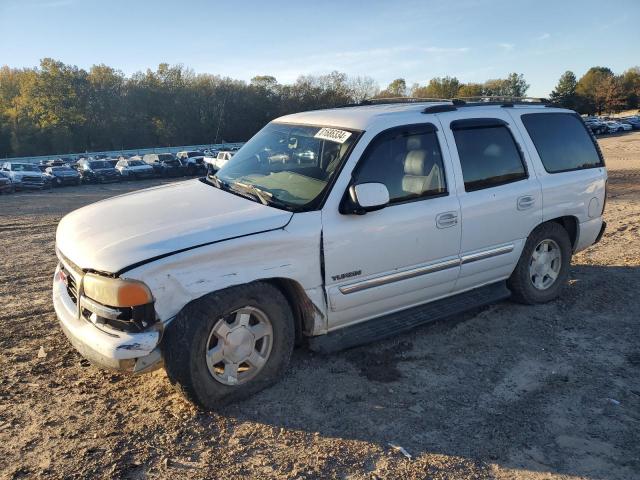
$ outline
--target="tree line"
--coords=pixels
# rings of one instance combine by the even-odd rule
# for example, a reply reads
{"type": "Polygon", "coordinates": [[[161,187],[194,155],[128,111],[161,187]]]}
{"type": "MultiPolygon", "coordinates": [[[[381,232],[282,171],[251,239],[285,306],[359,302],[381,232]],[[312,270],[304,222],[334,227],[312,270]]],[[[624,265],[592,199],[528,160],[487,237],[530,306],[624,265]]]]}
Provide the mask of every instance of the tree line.
{"type": "MultiPolygon", "coordinates": [[[[246,140],[270,120],[289,113],[361,102],[373,98],[409,96],[435,98],[490,96],[525,96],[529,87],[522,74],[512,73],[503,79],[494,79],[481,83],[463,83],[454,77],[433,78],[427,84],[407,86],[404,79],[398,78],[382,90],[370,76],[351,77],[337,71],[324,75],[303,75],[291,84],[281,84],[273,76],[257,76],[247,82],[209,74],[198,74],[180,65],[160,64],[155,71],[138,72],[128,77],[116,69],[105,65],[96,65],[86,70],[48,58],[42,60],[37,68],[13,69],[6,66],[0,68],[0,157],[43,155],[62,153],[242,141],[246,140]]],[[[619,76],[605,67],[593,67],[578,80],[571,71],[563,74],[551,96],[553,101],[583,113],[599,113],[637,107],[640,95],[640,67],[631,68],[619,76]]]]}

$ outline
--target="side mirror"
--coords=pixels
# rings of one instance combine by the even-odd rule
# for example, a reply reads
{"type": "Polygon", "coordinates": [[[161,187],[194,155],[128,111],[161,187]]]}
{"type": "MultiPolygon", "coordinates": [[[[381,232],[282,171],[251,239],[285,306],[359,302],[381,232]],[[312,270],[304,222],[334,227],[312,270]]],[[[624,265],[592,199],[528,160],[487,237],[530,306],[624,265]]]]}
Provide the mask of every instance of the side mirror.
{"type": "Polygon", "coordinates": [[[389,202],[389,193],[387,187],[381,183],[363,183],[350,186],[348,192],[341,206],[340,212],[344,214],[353,214],[362,215],[368,212],[379,210],[387,206],[389,202]]]}

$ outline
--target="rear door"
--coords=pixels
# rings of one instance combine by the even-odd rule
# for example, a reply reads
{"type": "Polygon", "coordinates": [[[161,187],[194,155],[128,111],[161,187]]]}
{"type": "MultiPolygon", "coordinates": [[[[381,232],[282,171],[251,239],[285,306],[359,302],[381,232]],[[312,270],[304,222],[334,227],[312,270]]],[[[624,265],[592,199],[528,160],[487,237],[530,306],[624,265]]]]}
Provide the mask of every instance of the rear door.
{"type": "Polygon", "coordinates": [[[454,291],[460,291],[507,278],[513,271],[528,235],[542,220],[542,196],[540,183],[522,146],[523,138],[519,130],[512,125],[512,119],[504,109],[478,107],[474,108],[462,108],[457,111],[438,114],[450,151],[457,181],[456,190],[460,202],[462,227],[461,236],[461,271],[454,291]]]}

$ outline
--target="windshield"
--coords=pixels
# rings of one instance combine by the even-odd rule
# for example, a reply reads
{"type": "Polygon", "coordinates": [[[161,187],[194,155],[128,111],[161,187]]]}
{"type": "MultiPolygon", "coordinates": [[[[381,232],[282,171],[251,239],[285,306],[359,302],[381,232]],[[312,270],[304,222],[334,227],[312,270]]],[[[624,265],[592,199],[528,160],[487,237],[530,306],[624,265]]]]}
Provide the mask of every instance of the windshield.
{"type": "Polygon", "coordinates": [[[17,164],[13,163],[11,167],[13,171],[39,171],[38,167],[34,165],[28,164],[17,164]]]}
{"type": "Polygon", "coordinates": [[[158,156],[158,160],[161,161],[170,161],[174,160],[174,159],[173,155],[169,154],[159,154],[158,156]]]}
{"type": "Polygon", "coordinates": [[[187,152],[187,157],[190,158],[194,157],[203,156],[203,153],[198,151],[190,151],[192,152],[187,152]]]}
{"type": "Polygon", "coordinates": [[[95,169],[103,169],[112,168],[112,166],[106,162],[104,161],[91,161],[93,162],[89,162],[89,164],[90,168],[95,169]]]}
{"type": "Polygon", "coordinates": [[[143,165],[143,162],[139,160],[129,160],[129,166],[139,166],[143,165]]]}
{"type": "Polygon", "coordinates": [[[357,139],[357,134],[353,131],[341,129],[271,123],[266,126],[242,147],[213,177],[234,189],[234,185],[244,189],[249,188],[247,192],[256,196],[256,189],[277,207],[276,203],[287,209],[296,210],[312,206],[321,195],[335,174],[350,148],[357,139]]]}

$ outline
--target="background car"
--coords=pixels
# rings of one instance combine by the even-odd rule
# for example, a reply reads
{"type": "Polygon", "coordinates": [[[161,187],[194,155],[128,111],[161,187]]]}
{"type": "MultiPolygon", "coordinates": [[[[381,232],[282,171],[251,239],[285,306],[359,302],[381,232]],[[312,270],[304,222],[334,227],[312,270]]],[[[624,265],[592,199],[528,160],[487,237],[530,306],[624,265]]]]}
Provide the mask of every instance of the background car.
{"type": "Polygon", "coordinates": [[[75,170],[68,166],[64,165],[65,166],[56,166],[48,167],[44,173],[50,177],[51,184],[54,186],[73,185],[81,185],[81,177],[79,173],[75,170]]]}
{"type": "Polygon", "coordinates": [[[11,180],[16,190],[25,189],[43,189],[51,186],[49,179],[35,164],[19,162],[3,162],[1,169],[11,180]]]}
{"type": "Polygon", "coordinates": [[[108,163],[103,160],[89,159],[83,159],[78,162],[78,171],[80,174],[83,183],[102,183],[117,182],[121,180],[121,177],[118,171],[108,163]]]}
{"type": "Polygon", "coordinates": [[[133,158],[127,159],[119,160],[115,167],[122,177],[126,179],[140,179],[153,177],[155,174],[153,167],[142,161],[140,158],[133,158]]]}
{"type": "Polygon", "coordinates": [[[216,171],[223,167],[235,154],[235,152],[227,150],[229,151],[219,151],[216,156],[208,156],[204,158],[204,163],[210,168],[216,171]]]}
{"type": "Polygon", "coordinates": [[[186,174],[186,169],[178,159],[169,153],[161,153],[157,154],[146,154],[142,157],[144,162],[152,166],[156,175],[164,177],[177,177],[186,174]]]}
{"type": "Polygon", "coordinates": [[[204,173],[205,169],[204,158],[204,153],[200,151],[182,151],[177,153],[176,158],[181,161],[182,164],[186,166],[188,175],[195,175],[200,173],[204,173]]]}
{"type": "Polygon", "coordinates": [[[640,130],[640,118],[638,117],[627,117],[629,118],[624,118],[620,119],[620,123],[627,124],[631,126],[633,130],[640,130]]]}
{"type": "Polygon", "coordinates": [[[623,132],[626,130],[631,130],[630,124],[626,126],[629,128],[625,128],[624,124],[621,123],[616,121],[610,120],[609,120],[604,123],[606,124],[608,129],[608,133],[614,133],[623,132]]]}
{"type": "Polygon", "coordinates": [[[609,129],[605,122],[601,121],[600,119],[594,118],[590,118],[585,120],[585,124],[593,134],[598,135],[608,133],[609,129]]]}
{"type": "Polygon", "coordinates": [[[1,171],[0,172],[0,193],[14,193],[15,191],[15,187],[13,183],[9,177],[5,172],[1,171]]]}

